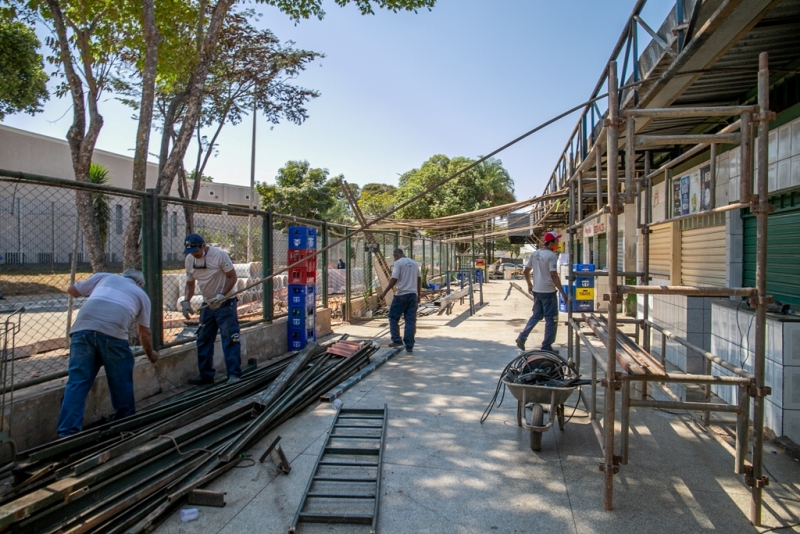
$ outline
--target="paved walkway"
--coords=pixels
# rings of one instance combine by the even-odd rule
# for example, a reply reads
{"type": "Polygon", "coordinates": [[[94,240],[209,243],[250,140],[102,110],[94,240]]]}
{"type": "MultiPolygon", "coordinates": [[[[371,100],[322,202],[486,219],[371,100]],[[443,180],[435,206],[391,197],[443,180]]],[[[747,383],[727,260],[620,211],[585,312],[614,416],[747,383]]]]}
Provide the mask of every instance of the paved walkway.
{"type": "MultiPolygon", "coordinates": [[[[530,313],[530,301],[502,280],[485,285],[485,305],[472,318],[463,306],[450,316],[426,316],[418,321],[417,345],[412,356],[403,352],[341,397],[346,407],[389,407],[389,419],[381,491],[379,533],[645,532],[759,532],[748,523],[749,493],[741,477],[733,473],[733,456],[684,412],[669,413],[651,409],[636,409],[632,415],[630,462],[615,479],[614,512],[602,509],[603,476],[597,469],[603,458],[585,412],[579,409],[564,431],[555,430],[545,433],[540,453],[530,451],[528,433],[516,426],[516,402],[509,394],[483,425],[478,422],[494,391],[502,368],[518,354],[513,341],[530,313]]],[[[332,406],[323,403],[298,416],[261,441],[250,453],[257,458],[276,435],[282,436],[281,444],[294,467],[289,475],[279,474],[269,462],[230,472],[206,488],[227,492],[226,508],[200,508],[200,519],[182,524],[177,512],[158,528],[159,533],[276,533],[288,531],[334,414],[332,406]]],[[[767,442],[765,462],[771,481],[765,492],[764,526],[777,526],[800,522],[800,466],[767,442]]],[[[359,338],[377,338],[388,344],[386,319],[376,319],[364,324],[340,326],[334,330],[359,338]]],[[[348,526],[302,525],[299,532],[366,532],[370,529],[348,526]]],[[[544,328],[540,323],[529,340],[529,347],[540,340],[544,328]]],[[[566,328],[561,326],[558,340],[566,341],[566,328]]],[[[577,394],[567,402],[575,407],[577,394]]]]}

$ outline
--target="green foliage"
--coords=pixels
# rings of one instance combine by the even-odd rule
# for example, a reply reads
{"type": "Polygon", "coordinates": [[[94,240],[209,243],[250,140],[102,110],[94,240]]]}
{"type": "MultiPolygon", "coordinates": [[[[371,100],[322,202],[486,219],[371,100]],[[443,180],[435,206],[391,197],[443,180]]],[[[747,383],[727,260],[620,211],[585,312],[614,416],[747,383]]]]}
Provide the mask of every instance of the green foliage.
{"type": "MultiPolygon", "coordinates": [[[[108,195],[100,193],[91,193],[90,195],[93,209],[93,213],[98,229],[100,243],[104,245],[107,239],[111,216],[110,200],[108,195]]],[[[109,170],[102,165],[95,163],[91,163],[89,170],[89,182],[93,184],[102,185],[108,184],[109,180],[109,170]]]]}
{"type": "Polygon", "coordinates": [[[3,16],[0,20],[0,120],[8,114],[20,112],[34,114],[42,110],[42,104],[49,96],[46,85],[48,77],[43,68],[43,57],[36,52],[40,44],[33,30],[20,21],[5,20],[3,16]]]}
{"type": "MultiPolygon", "coordinates": [[[[206,183],[212,183],[214,182],[214,178],[212,176],[204,174],[201,174],[200,179],[201,182],[206,183]]],[[[193,170],[188,174],[187,179],[192,182],[195,180],[196,174],[197,176],[196,170],[193,170]]]]}
{"type": "MultiPolygon", "coordinates": [[[[326,15],[321,6],[323,0],[261,0],[266,4],[275,6],[288,15],[295,21],[315,17],[321,20],[326,15]]],[[[436,0],[352,0],[362,14],[374,14],[372,3],[381,8],[397,12],[403,10],[416,12],[420,8],[432,8],[436,0]]],[[[335,0],[336,5],[343,6],[350,4],[351,0],[335,0]]]]}
{"type": "Polygon", "coordinates": [[[398,189],[392,185],[373,183],[365,184],[358,199],[358,205],[364,215],[368,220],[376,218],[392,210],[396,205],[395,196],[398,189]]]}
{"type": "MultiPolygon", "coordinates": [[[[515,201],[513,181],[500,160],[492,158],[485,161],[417,201],[403,208],[396,213],[394,217],[406,219],[430,219],[459,214],[508,203],[515,201]]],[[[394,197],[396,204],[401,204],[471,164],[476,160],[463,157],[449,158],[443,155],[435,155],[425,162],[419,169],[415,169],[402,175],[399,181],[399,187],[394,197]]]]}
{"type": "Polygon", "coordinates": [[[333,185],[344,177],[338,177],[329,181],[329,170],[319,168],[311,168],[308,161],[289,161],[283,168],[279,169],[274,185],[262,183],[256,184],[256,189],[261,196],[263,208],[278,213],[318,220],[324,220],[323,215],[333,208],[336,203],[336,192],[332,189],[333,185]]]}

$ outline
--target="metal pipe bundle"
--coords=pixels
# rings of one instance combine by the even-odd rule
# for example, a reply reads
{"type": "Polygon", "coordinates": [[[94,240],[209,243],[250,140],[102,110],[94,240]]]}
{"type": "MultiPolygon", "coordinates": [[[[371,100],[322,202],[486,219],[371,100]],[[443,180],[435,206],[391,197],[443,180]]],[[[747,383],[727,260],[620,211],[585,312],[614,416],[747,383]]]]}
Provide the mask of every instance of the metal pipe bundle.
{"type": "Polygon", "coordinates": [[[178,506],[191,491],[205,485],[241,462],[245,451],[268,432],[318,400],[320,396],[366,366],[379,345],[370,341],[349,357],[341,358],[327,353],[327,347],[313,344],[305,350],[259,369],[249,369],[238,383],[198,387],[122,420],[105,424],[20,454],[15,470],[16,484],[0,501],[0,530],[24,533],[71,532],[100,532],[107,533],[140,532],[157,523],[178,506]],[[285,382],[279,395],[266,396],[268,386],[273,392],[281,390],[270,386],[281,381],[285,382]],[[309,362],[288,369],[299,358],[309,362]]]}

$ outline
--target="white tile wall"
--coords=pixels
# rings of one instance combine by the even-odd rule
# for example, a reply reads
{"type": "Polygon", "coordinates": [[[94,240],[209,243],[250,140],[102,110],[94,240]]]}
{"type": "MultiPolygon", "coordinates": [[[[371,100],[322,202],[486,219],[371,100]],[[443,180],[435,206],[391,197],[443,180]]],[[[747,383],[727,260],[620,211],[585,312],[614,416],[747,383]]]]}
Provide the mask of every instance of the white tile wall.
{"type": "Polygon", "coordinates": [[[785,365],[800,365],[800,323],[783,323],[783,349],[782,353],[785,365]]]}
{"type": "Polygon", "coordinates": [[[791,136],[792,140],[791,145],[791,154],[796,155],[800,154],[800,121],[795,120],[791,124],[791,136]]]}
{"type": "Polygon", "coordinates": [[[791,185],[794,186],[800,185],[800,155],[796,155],[791,158],[790,181],[791,185]]]}
{"type": "Polygon", "coordinates": [[[778,162],[777,177],[777,189],[785,189],[791,187],[791,158],[786,158],[778,162]]]}
{"type": "MultiPolygon", "coordinates": [[[[785,435],[783,421],[784,413],[791,413],[789,412],[784,412],[784,410],[772,402],[770,401],[770,397],[767,397],[764,408],[764,412],[765,418],[764,422],[766,427],[771,429],[779,436],[785,435]]],[[[751,405],[751,412],[752,410],[752,403],[751,405]]]]}
{"type": "Polygon", "coordinates": [[[777,160],[779,161],[792,156],[791,147],[792,123],[779,127],[777,135],[777,160]]]}
{"type": "Polygon", "coordinates": [[[777,161],[777,130],[773,130],[769,133],[768,140],[768,150],[769,154],[768,161],[769,163],[773,163],[777,161]]]}
{"type": "Polygon", "coordinates": [[[783,368],[784,377],[783,386],[783,407],[789,409],[800,409],[800,367],[788,366],[783,368]]]}
{"type": "Polygon", "coordinates": [[[800,443],[800,411],[796,410],[783,410],[782,424],[783,428],[782,434],[788,437],[797,443],[800,443]]]}
{"type": "Polygon", "coordinates": [[[768,191],[772,192],[777,190],[777,163],[770,163],[768,167],[768,191]]]}

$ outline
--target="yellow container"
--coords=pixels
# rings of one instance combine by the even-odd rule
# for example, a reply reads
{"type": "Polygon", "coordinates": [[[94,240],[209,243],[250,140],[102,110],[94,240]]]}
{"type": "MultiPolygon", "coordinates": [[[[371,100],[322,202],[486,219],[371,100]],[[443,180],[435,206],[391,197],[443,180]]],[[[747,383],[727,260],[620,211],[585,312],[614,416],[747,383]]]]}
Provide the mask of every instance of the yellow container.
{"type": "Polygon", "coordinates": [[[576,287],[575,290],[575,300],[594,300],[594,288],[590,288],[576,287]]]}

